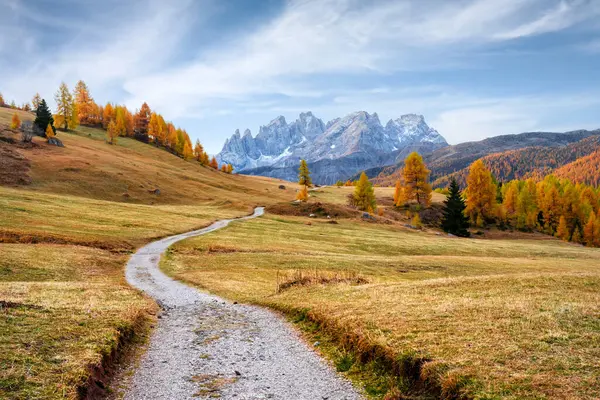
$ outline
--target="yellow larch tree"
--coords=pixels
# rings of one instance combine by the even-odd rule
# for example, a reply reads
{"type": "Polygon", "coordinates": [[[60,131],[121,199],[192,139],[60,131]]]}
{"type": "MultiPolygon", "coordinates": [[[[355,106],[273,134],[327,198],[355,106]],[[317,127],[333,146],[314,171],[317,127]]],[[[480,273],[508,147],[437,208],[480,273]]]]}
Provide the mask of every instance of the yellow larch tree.
{"type": "Polygon", "coordinates": [[[95,104],[93,99],[90,94],[89,90],[86,84],[83,80],[79,80],[76,85],[74,89],[74,102],[77,107],[77,114],[80,124],[87,125],[94,123],[94,118],[95,104]]]}
{"type": "Polygon", "coordinates": [[[352,203],[359,209],[363,211],[366,211],[372,214],[377,208],[373,185],[369,180],[365,172],[362,172],[359,180],[355,188],[353,195],[352,203]]]}
{"type": "Polygon", "coordinates": [[[188,160],[193,158],[194,156],[192,148],[188,142],[186,141],[184,144],[183,153],[182,155],[184,159],[188,160]]]}
{"type": "Polygon", "coordinates": [[[73,97],[70,92],[66,84],[67,83],[62,82],[58,90],[55,94],[55,99],[57,106],[57,110],[55,120],[55,125],[62,127],[62,129],[66,131],[72,127],[74,119],[73,116],[74,109],[73,104],[73,97]]]}
{"type": "Polygon", "coordinates": [[[567,224],[567,220],[565,216],[563,215],[562,215],[559,220],[559,224],[556,232],[556,236],[561,239],[565,241],[569,241],[570,239],[570,233],[569,228],[567,224]]]}
{"type": "Polygon", "coordinates": [[[415,200],[420,206],[429,206],[431,202],[431,186],[428,181],[430,171],[426,167],[422,157],[416,152],[412,152],[405,160],[405,164],[403,170],[404,185],[403,186],[403,197],[406,202],[415,200]]]}
{"type": "Polygon", "coordinates": [[[12,117],[10,128],[14,130],[19,129],[21,126],[21,122],[17,113],[14,113],[12,117]]]}
{"type": "Polygon", "coordinates": [[[108,103],[104,106],[103,111],[102,122],[103,128],[107,129],[109,124],[114,118],[114,106],[110,103],[108,103]]]}
{"type": "Polygon", "coordinates": [[[55,134],[51,124],[48,124],[48,125],[45,132],[47,140],[48,139],[55,137],[55,134]]]}
{"type": "Polygon", "coordinates": [[[466,197],[466,207],[465,212],[470,219],[471,223],[482,228],[486,221],[494,218],[496,209],[496,186],[494,185],[491,173],[485,166],[482,160],[476,160],[470,167],[467,179],[467,187],[465,191],[466,197]]]}
{"type": "Polygon", "coordinates": [[[36,111],[39,106],[42,99],[39,93],[36,93],[32,99],[32,103],[33,111],[36,111]]]}
{"type": "Polygon", "coordinates": [[[108,125],[107,128],[107,143],[113,145],[117,143],[117,139],[119,135],[116,122],[113,120],[111,120],[108,125]]]}

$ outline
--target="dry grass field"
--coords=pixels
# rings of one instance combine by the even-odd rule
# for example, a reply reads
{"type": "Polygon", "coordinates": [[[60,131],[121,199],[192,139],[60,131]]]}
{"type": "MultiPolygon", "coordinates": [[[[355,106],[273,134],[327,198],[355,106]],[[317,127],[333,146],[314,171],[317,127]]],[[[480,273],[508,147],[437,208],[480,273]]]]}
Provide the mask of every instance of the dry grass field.
{"type": "MultiPolygon", "coordinates": [[[[294,216],[268,215],[257,220],[232,225],[224,230],[176,244],[161,266],[172,276],[228,298],[272,307],[298,319],[318,324],[312,334],[327,333],[338,345],[333,357],[338,368],[366,382],[367,391],[377,398],[395,387],[406,390],[410,378],[429,384],[436,396],[463,396],[480,399],[595,399],[600,391],[600,279],[600,251],[549,240],[521,237],[517,240],[458,239],[403,228],[398,224],[387,225],[340,218],[335,225],[328,220],[294,216]],[[372,375],[371,380],[363,374],[365,363],[372,361],[373,355],[399,371],[402,377],[380,379],[383,373],[372,375]]],[[[337,188],[325,188],[319,199],[336,197],[337,188]]]]}
{"type": "MultiPolygon", "coordinates": [[[[301,324],[341,371],[364,383],[369,394],[376,398],[401,390],[415,397],[466,396],[478,399],[594,399],[600,390],[600,250],[566,244],[545,236],[486,233],[486,240],[448,238],[431,229],[420,231],[407,229],[390,208],[394,188],[375,188],[387,215],[378,222],[365,222],[343,207],[353,188],[323,187],[311,192],[310,206],[340,215],[339,219],[309,218],[304,211],[289,214],[296,187],[273,179],[226,175],[130,139],[121,138],[116,146],[106,145],[102,130],[82,127],[71,133],[58,132],[66,148],[51,147],[37,137],[31,147],[0,141],[0,162],[10,159],[11,167],[1,173],[0,189],[0,399],[77,398],[84,392],[90,379],[105,380],[99,367],[111,360],[122,342],[147,329],[156,306],[124,282],[123,269],[129,253],[152,239],[205,226],[215,219],[246,215],[256,205],[279,207],[281,216],[273,214],[175,245],[161,265],[171,275],[210,291],[235,300],[263,305],[285,312],[301,324]]],[[[0,127],[9,123],[13,110],[0,109],[0,127]]],[[[3,137],[15,140],[18,135],[4,131],[3,137]]],[[[445,197],[434,193],[436,207],[445,197]]],[[[33,116],[21,112],[22,121],[33,116]]]]}
{"type": "MultiPolygon", "coordinates": [[[[88,386],[88,379],[105,380],[101,366],[112,359],[117,348],[147,327],[157,306],[125,283],[123,269],[130,252],[155,238],[199,228],[217,219],[245,215],[255,206],[293,198],[295,188],[277,189],[280,183],[273,180],[226,175],[181,159],[152,146],[122,137],[116,147],[104,143],[103,132],[97,129],[82,127],[74,132],[57,134],[66,148],[49,147],[41,138],[34,138],[34,146],[23,146],[0,141],[0,155],[7,154],[24,168],[11,168],[12,173],[26,174],[30,184],[0,187],[0,399],[23,399],[78,398],[88,386]]],[[[0,126],[10,120],[13,110],[0,109],[0,126]]],[[[5,131],[2,136],[18,140],[18,135],[5,131]]],[[[22,121],[33,116],[20,112],[22,121]]],[[[5,170],[0,173],[0,180],[10,172],[5,170]]]]}

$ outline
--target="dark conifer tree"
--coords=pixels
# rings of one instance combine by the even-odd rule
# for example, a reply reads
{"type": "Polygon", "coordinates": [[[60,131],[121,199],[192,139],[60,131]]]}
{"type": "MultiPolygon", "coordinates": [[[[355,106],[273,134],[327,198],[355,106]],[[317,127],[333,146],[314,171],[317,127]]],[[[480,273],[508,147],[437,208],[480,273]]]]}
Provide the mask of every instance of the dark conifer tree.
{"type": "Polygon", "coordinates": [[[56,135],[56,129],[54,126],[54,120],[53,116],[44,99],[42,99],[39,104],[36,111],[36,118],[34,122],[35,126],[39,128],[39,132],[41,132],[41,136],[45,137],[45,132],[49,124],[56,135]]]}
{"type": "Polygon", "coordinates": [[[444,216],[442,220],[442,228],[445,232],[462,237],[469,237],[470,234],[467,228],[469,227],[469,219],[464,213],[466,206],[461,194],[460,189],[455,179],[452,179],[449,189],[449,193],[446,200],[444,202],[444,208],[443,210],[444,216]]]}

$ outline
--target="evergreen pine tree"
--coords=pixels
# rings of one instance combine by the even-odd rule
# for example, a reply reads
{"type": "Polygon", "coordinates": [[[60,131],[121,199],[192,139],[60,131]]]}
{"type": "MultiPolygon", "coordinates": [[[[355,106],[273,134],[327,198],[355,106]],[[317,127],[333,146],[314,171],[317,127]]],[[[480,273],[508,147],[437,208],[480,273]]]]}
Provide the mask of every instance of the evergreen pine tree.
{"type": "Polygon", "coordinates": [[[461,194],[460,189],[455,179],[452,179],[449,189],[449,193],[446,200],[444,202],[444,207],[443,211],[444,215],[442,221],[442,228],[445,232],[462,237],[469,237],[470,233],[467,229],[469,226],[469,220],[465,213],[466,206],[461,194]]]}
{"type": "Polygon", "coordinates": [[[53,116],[44,99],[42,99],[39,104],[36,110],[36,118],[34,124],[38,127],[40,132],[44,132],[44,138],[45,136],[46,128],[50,125],[54,134],[56,134],[56,129],[54,126],[54,120],[53,116]]]}

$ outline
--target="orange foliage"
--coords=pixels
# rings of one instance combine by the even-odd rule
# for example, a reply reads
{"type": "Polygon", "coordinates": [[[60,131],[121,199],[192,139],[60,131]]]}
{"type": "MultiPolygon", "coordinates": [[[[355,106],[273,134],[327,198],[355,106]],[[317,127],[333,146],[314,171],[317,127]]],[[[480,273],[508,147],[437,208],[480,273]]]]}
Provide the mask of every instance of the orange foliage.
{"type": "Polygon", "coordinates": [[[10,128],[14,130],[19,129],[21,125],[21,122],[17,114],[15,112],[12,117],[10,128]]]}
{"type": "Polygon", "coordinates": [[[477,226],[483,226],[486,221],[494,218],[496,210],[496,186],[493,182],[490,171],[486,168],[482,160],[477,160],[471,165],[467,179],[467,187],[465,191],[466,195],[466,208],[465,212],[469,217],[472,223],[477,226]]]}

